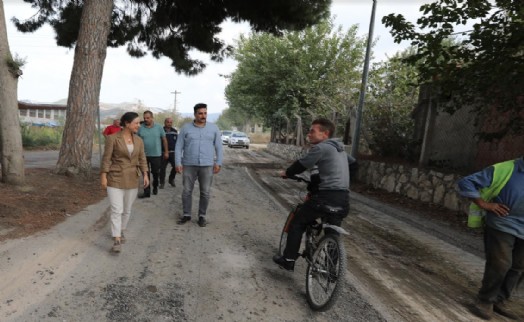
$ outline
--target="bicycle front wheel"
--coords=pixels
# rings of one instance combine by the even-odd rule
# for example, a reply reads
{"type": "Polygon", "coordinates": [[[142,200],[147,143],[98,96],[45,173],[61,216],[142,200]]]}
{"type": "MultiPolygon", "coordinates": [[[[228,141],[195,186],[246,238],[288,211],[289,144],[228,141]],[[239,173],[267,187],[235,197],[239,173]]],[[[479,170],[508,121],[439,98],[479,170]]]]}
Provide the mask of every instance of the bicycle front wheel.
{"type": "Polygon", "coordinates": [[[338,236],[331,234],[326,234],[319,242],[318,247],[315,251],[311,260],[308,265],[306,273],[306,294],[308,303],[313,310],[320,311],[324,311],[328,309],[333,305],[340,294],[347,263],[346,253],[344,247],[340,242],[338,236]]]}

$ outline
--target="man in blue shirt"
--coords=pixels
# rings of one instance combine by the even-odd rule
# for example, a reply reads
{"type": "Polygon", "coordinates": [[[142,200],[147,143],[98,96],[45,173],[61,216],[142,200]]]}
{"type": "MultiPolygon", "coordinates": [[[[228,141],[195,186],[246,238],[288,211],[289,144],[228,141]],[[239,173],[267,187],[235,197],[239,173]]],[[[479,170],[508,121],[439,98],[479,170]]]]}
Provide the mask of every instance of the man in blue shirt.
{"type": "MultiPolygon", "coordinates": [[[[144,122],[140,127],[137,134],[143,139],[145,152],[149,170],[148,175],[149,177],[152,173],[153,179],[152,183],[153,189],[153,193],[155,196],[158,192],[159,178],[160,167],[161,169],[162,156],[166,159],[168,158],[168,148],[165,131],[161,125],[154,123],[152,111],[145,111],[143,114],[144,122]]],[[[141,198],[150,198],[150,186],[144,189],[144,194],[138,197],[141,198]]]]}
{"type": "Polygon", "coordinates": [[[478,294],[478,300],[472,312],[486,320],[490,319],[494,312],[515,320],[520,318],[507,307],[506,303],[512,292],[522,280],[524,269],[524,161],[522,157],[514,161],[514,167],[508,180],[498,195],[492,200],[482,200],[479,189],[490,187],[494,179],[494,165],[481,171],[462,178],[458,183],[458,191],[461,195],[470,199],[482,209],[486,210],[486,224],[484,234],[484,239],[486,258],[485,269],[481,287],[478,294]]]}
{"type": "Polygon", "coordinates": [[[207,121],[207,105],[203,103],[199,103],[194,106],[194,114],[195,118],[193,122],[185,124],[180,130],[176,144],[175,151],[175,164],[177,173],[183,173],[183,190],[182,194],[183,212],[183,216],[179,219],[178,223],[183,224],[191,220],[192,196],[195,180],[199,180],[200,191],[200,195],[198,215],[199,216],[198,223],[200,227],[206,227],[206,213],[210,198],[210,191],[213,175],[218,173],[221,169],[223,156],[221,137],[221,133],[216,125],[207,121]]]}

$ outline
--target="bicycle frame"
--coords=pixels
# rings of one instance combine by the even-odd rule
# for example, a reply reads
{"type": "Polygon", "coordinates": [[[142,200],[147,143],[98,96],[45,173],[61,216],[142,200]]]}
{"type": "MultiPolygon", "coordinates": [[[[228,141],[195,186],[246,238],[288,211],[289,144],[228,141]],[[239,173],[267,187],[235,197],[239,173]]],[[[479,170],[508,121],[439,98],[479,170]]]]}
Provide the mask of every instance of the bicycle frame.
{"type": "Polygon", "coordinates": [[[308,263],[310,263],[313,255],[316,249],[317,249],[318,243],[321,238],[323,231],[322,222],[321,224],[317,220],[314,224],[310,225],[306,228],[305,237],[305,248],[301,255],[305,258],[308,263]]]}
{"type": "MultiPolygon", "coordinates": [[[[305,247],[300,255],[305,258],[307,263],[306,274],[306,297],[309,304],[312,309],[318,311],[324,311],[330,308],[341,294],[341,285],[347,265],[347,258],[343,244],[339,240],[339,234],[348,234],[343,228],[334,225],[328,224],[328,216],[333,215],[337,215],[337,208],[328,206],[324,209],[319,209],[320,216],[313,222],[306,226],[305,237],[305,247]]],[[[286,246],[288,232],[295,215],[300,209],[303,203],[299,203],[289,213],[281,235],[279,247],[279,256],[283,256],[284,247],[286,246]]],[[[308,182],[301,178],[296,178],[294,180],[308,182]]],[[[310,197],[309,193],[306,198],[310,197]]]]}

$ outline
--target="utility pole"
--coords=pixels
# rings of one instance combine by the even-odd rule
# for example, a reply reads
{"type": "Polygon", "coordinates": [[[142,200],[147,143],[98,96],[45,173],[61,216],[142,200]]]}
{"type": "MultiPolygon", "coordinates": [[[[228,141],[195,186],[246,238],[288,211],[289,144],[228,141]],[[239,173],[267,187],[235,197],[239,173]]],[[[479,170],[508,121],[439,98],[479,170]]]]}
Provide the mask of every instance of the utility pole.
{"type": "Polygon", "coordinates": [[[367,48],[365,57],[364,68],[362,76],[361,91],[360,89],[359,103],[357,109],[356,123],[353,138],[351,153],[352,156],[356,158],[358,154],[358,150],[359,146],[361,125],[362,113],[366,91],[368,74],[370,57],[371,47],[373,39],[373,35],[375,15],[377,0],[373,0],[373,4],[371,17],[370,21],[368,39],[367,44],[367,48]]]}
{"type": "Polygon", "coordinates": [[[174,92],[171,92],[171,94],[174,94],[174,102],[173,115],[176,115],[176,111],[177,99],[177,94],[181,94],[182,93],[175,90],[174,92]]]}

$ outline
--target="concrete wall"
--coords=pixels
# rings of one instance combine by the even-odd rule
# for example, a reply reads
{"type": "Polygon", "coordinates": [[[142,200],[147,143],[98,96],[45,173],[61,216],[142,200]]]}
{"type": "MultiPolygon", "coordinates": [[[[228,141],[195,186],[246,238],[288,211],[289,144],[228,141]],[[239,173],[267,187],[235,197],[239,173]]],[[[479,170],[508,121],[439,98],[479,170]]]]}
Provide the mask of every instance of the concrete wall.
{"type": "Polygon", "coordinates": [[[431,137],[427,138],[429,147],[427,158],[429,163],[452,168],[469,168],[472,164],[477,151],[476,127],[474,123],[473,115],[470,108],[463,108],[451,114],[439,111],[435,119],[434,128],[431,137]]]}
{"type": "Polygon", "coordinates": [[[524,133],[517,131],[513,133],[507,133],[508,128],[524,121],[524,95],[516,97],[516,103],[521,108],[516,112],[510,108],[504,111],[493,106],[487,111],[482,111],[481,119],[475,120],[480,110],[479,108],[464,106],[452,114],[444,112],[446,105],[452,103],[440,101],[435,93],[439,92],[429,85],[425,85],[420,88],[418,104],[412,114],[415,121],[415,129],[414,138],[420,145],[420,164],[427,166],[435,165],[447,168],[461,169],[473,172],[495,163],[516,158],[522,155],[524,147],[524,133]],[[488,134],[492,139],[485,139],[478,135],[480,133],[488,134]]]}
{"type": "MultiPolygon", "coordinates": [[[[395,164],[365,160],[360,160],[359,165],[358,180],[374,187],[386,190],[390,192],[395,192],[412,199],[443,206],[451,210],[466,210],[469,204],[468,200],[461,198],[455,190],[455,183],[461,176],[454,174],[446,174],[432,170],[395,164]]],[[[274,143],[269,143],[268,148],[269,152],[291,161],[297,159],[308,150],[297,146],[274,143]]]]}

